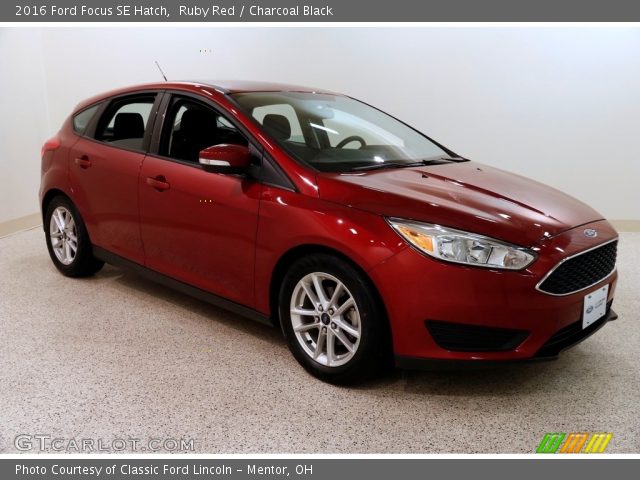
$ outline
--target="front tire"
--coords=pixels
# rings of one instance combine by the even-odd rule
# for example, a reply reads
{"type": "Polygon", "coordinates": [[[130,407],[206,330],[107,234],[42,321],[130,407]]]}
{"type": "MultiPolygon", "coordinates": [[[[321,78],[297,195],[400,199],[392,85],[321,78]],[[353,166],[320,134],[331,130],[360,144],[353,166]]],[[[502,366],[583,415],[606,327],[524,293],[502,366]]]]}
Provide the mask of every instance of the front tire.
{"type": "Polygon", "coordinates": [[[347,384],[363,380],[380,373],[386,366],[390,357],[388,332],[384,310],[373,287],[363,273],[347,262],[335,256],[327,254],[314,254],[300,259],[293,264],[285,276],[280,292],[279,309],[281,324],[291,350],[298,362],[311,374],[325,381],[338,384],[347,384]]]}
{"type": "Polygon", "coordinates": [[[51,258],[55,266],[63,275],[71,277],[86,277],[94,274],[102,268],[105,263],[93,257],[91,243],[85,226],[80,215],[74,205],[67,197],[57,196],[50,201],[46,210],[44,223],[47,247],[51,258]]]}

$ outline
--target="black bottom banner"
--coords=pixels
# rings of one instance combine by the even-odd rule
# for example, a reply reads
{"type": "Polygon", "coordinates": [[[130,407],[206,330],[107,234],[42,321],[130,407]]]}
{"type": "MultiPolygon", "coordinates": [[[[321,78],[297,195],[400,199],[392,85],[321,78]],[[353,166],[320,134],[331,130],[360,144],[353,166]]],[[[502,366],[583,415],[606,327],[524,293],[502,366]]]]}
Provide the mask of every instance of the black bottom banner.
{"type": "Polygon", "coordinates": [[[582,480],[609,478],[631,478],[631,472],[640,468],[640,459],[570,458],[563,456],[541,456],[537,458],[510,459],[492,458],[475,459],[469,458],[452,459],[448,458],[382,458],[314,458],[310,457],[254,459],[250,458],[208,459],[204,458],[184,459],[159,458],[133,459],[112,457],[79,459],[25,458],[0,458],[0,478],[4,480],[12,479],[146,479],[170,479],[174,480],[223,478],[236,479],[285,479],[341,480],[349,478],[407,480],[481,478],[509,479],[578,478],[582,480]]]}

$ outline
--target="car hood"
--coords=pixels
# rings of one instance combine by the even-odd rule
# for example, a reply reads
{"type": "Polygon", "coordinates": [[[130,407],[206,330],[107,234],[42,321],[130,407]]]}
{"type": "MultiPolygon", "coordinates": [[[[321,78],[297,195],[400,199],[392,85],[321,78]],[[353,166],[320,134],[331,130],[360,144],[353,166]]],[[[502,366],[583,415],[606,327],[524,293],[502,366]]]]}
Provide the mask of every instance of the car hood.
{"type": "Polygon", "coordinates": [[[438,165],[377,170],[365,172],[337,174],[320,173],[317,179],[320,198],[386,216],[407,218],[441,225],[481,234],[523,246],[531,246],[574,227],[602,219],[601,214],[574,198],[548,186],[521,176],[475,162],[463,162],[438,165]]]}

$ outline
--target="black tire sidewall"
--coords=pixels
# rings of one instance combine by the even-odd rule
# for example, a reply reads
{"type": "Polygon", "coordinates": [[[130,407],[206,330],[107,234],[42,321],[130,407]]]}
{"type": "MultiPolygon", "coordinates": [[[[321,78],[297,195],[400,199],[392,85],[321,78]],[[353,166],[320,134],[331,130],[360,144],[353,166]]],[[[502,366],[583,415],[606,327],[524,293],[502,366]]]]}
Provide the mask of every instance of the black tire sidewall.
{"type": "Polygon", "coordinates": [[[295,262],[286,274],[281,287],[279,301],[279,313],[281,326],[293,355],[304,368],[318,378],[334,383],[351,383],[368,378],[381,370],[388,344],[385,340],[386,329],[384,327],[386,319],[383,309],[372,286],[363,273],[349,263],[335,256],[328,254],[312,254],[295,262]],[[358,349],[353,357],[344,365],[333,367],[322,365],[309,357],[300,344],[293,330],[290,314],[290,303],[294,288],[302,277],[314,272],[321,272],[329,274],[339,279],[349,291],[355,300],[360,315],[361,329],[361,336],[358,349]]]}

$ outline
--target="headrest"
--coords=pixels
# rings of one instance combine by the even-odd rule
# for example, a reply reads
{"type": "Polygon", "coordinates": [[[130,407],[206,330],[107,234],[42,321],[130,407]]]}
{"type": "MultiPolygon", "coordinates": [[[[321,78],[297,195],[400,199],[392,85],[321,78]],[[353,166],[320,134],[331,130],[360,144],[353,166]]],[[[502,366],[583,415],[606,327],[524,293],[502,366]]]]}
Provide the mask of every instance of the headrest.
{"type": "Polygon", "coordinates": [[[263,127],[267,132],[271,134],[279,140],[288,140],[291,135],[291,126],[289,120],[284,115],[276,114],[269,114],[265,115],[262,123],[263,127]]]}
{"type": "Polygon", "coordinates": [[[144,137],[144,121],[142,115],[138,113],[127,113],[123,112],[117,114],[114,121],[113,136],[113,140],[136,138],[140,138],[144,137]]]}
{"type": "Polygon", "coordinates": [[[210,132],[215,132],[217,127],[216,122],[216,115],[212,111],[194,108],[190,108],[185,111],[182,116],[180,122],[180,131],[190,134],[210,132]]]}

